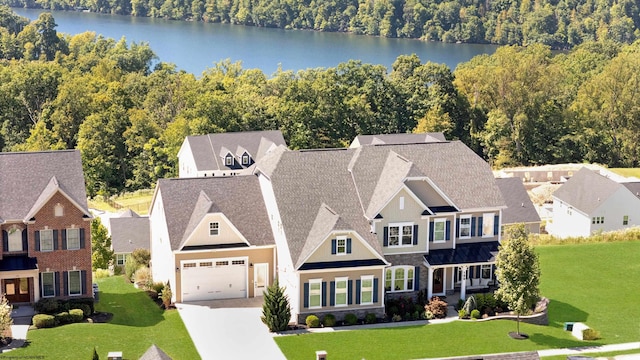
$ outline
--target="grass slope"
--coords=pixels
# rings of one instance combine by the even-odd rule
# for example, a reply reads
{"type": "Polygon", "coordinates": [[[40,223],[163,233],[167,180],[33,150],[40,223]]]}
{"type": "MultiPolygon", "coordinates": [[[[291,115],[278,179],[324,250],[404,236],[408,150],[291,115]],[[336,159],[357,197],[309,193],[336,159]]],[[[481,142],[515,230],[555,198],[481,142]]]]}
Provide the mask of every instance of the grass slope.
{"type": "Polygon", "coordinates": [[[611,168],[608,170],[610,170],[619,175],[627,177],[636,177],[640,178],[640,168],[611,168]]]}
{"type": "Polygon", "coordinates": [[[640,340],[639,314],[637,306],[639,293],[629,290],[640,276],[640,241],[601,244],[588,244],[538,247],[542,269],[541,294],[551,299],[549,311],[550,326],[521,325],[521,330],[531,336],[528,340],[519,341],[510,339],[506,333],[515,330],[516,324],[507,320],[483,322],[456,322],[445,324],[327,333],[277,337],[276,341],[288,359],[305,359],[314,358],[316,350],[326,350],[331,359],[408,359],[522,351],[627,342],[640,340]],[[579,341],[563,330],[564,321],[582,321],[601,332],[602,339],[589,342],[579,341]]]}
{"type": "Polygon", "coordinates": [[[115,314],[110,323],[98,324],[81,323],[67,325],[51,329],[29,330],[28,335],[29,346],[11,352],[0,357],[26,358],[32,356],[43,356],[50,359],[90,359],[95,345],[100,357],[105,359],[109,351],[121,351],[126,359],[137,359],[154,343],[174,359],[200,359],[197,351],[189,336],[177,310],[163,311],[143,292],[126,283],[122,277],[111,277],[97,280],[100,288],[100,301],[96,305],[96,310],[115,314]]]}

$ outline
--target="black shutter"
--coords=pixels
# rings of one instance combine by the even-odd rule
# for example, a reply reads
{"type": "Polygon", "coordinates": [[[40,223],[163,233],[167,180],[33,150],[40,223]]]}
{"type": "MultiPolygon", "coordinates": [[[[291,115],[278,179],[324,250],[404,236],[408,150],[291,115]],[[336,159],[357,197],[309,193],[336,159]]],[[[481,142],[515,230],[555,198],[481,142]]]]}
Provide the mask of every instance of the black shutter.
{"type": "Polygon", "coordinates": [[[335,306],[335,286],[335,281],[331,281],[330,284],[330,306],[335,306]]]}
{"type": "Polygon", "coordinates": [[[429,223],[429,241],[432,242],[433,242],[434,238],[434,223],[433,221],[429,223]]]}
{"type": "Polygon", "coordinates": [[[53,230],[53,246],[53,250],[57,250],[58,248],[58,230],[53,230]]]}
{"type": "Polygon", "coordinates": [[[483,217],[478,217],[478,230],[477,234],[478,236],[482,236],[483,234],[483,217]]]}
{"type": "Polygon", "coordinates": [[[9,251],[8,250],[8,232],[5,230],[2,231],[3,248],[3,252],[9,251]]]}
{"type": "Polygon", "coordinates": [[[476,217],[472,217],[471,220],[471,237],[475,237],[476,235],[476,217]]]}
{"type": "Polygon", "coordinates": [[[346,250],[347,254],[350,254],[352,251],[352,240],[351,238],[347,238],[346,241],[346,250]]]}
{"type": "Polygon", "coordinates": [[[360,304],[361,302],[361,280],[356,280],[356,304],[360,304]]]}
{"type": "Polygon", "coordinates": [[[67,242],[67,233],[66,229],[62,229],[64,230],[61,230],[62,240],[62,249],[66,250],[68,249],[67,242]]]}
{"type": "Polygon", "coordinates": [[[59,290],[60,280],[60,274],[59,272],[55,272],[54,275],[55,279],[54,280],[54,294],[55,296],[59,296],[60,294],[59,290]]]}
{"type": "Polygon", "coordinates": [[[43,284],[43,275],[41,272],[39,275],[39,281],[40,285],[38,290],[41,298],[43,297],[43,290],[42,292],[43,284]]]}
{"type": "Polygon", "coordinates": [[[373,285],[373,302],[376,303],[378,302],[378,278],[374,278],[373,285]]]}
{"type": "Polygon", "coordinates": [[[64,291],[62,295],[66,297],[69,293],[68,274],[67,270],[66,272],[65,270],[63,273],[62,271],[63,277],[63,285],[64,283],[63,289],[64,291]]]}
{"type": "Polygon", "coordinates": [[[326,282],[322,282],[322,306],[325,307],[326,305],[326,298],[327,288],[327,284],[326,282]]]}
{"type": "Polygon", "coordinates": [[[458,238],[459,238],[460,230],[460,218],[456,218],[455,228],[456,227],[455,233],[455,237],[458,238]]]}
{"type": "Polygon", "coordinates": [[[26,227],[22,232],[22,250],[24,251],[28,251],[28,233],[26,227]]]}
{"type": "Polygon", "coordinates": [[[447,241],[451,240],[450,239],[450,235],[451,231],[450,226],[451,228],[451,222],[450,220],[446,220],[446,227],[445,232],[446,230],[445,239],[447,241]]]}
{"type": "Polygon", "coordinates": [[[83,270],[81,272],[81,281],[80,285],[81,289],[81,294],[87,295],[86,294],[86,289],[87,291],[86,282],[86,272],[87,271],[83,270]]]}
{"type": "Polygon", "coordinates": [[[494,236],[497,236],[499,232],[499,215],[495,215],[494,218],[494,236]]]}
{"type": "Polygon", "coordinates": [[[352,297],[353,289],[353,280],[348,280],[347,289],[348,293],[348,297],[347,301],[350,306],[353,302],[353,295],[352,297]]]}
{"type": "Polygon", "coordinates": [[[470,279],[474,278],[474,266],[470,266],[468,269],[468,278],[470,279]]]}
{"type": "Polygon", "coordinates": [[[84,228],[80,228],[79,230],[80,244],[80,248],[83,249],[85,248],[85,230],[84,228]]]}
{"type": "Polygon", "coordinates": [[[416,224],[414,224],[413,229],[413,245],[417,245],[418,243],[418,225],[416,224]]]}
{"type": "Polygon", "coordinates": [[[336,239],[332,239],[331,242],[331,254],[334,255],[337,253],[337,241],[336,239]]]}
{"type": "Polygon", "coordinates": [[[414,291],[419,291],[420,289],[419,283],[420,275],[420,266],[416,266],[415,269],[415,274],[414,287],[414,291]]]}
{"type": "Polygon", "coordinates": [[[40,251],[40,231],[35,231],[35,249],[36,251],[40,251]]]}
{"type": "Polygon", "coordinates": [[[388,246],[388,227],[384,227],[383,230],[383,246],[386,247],[388,246]]]}
{"type": "Polygon", "coordinates": [[[309,306],[309,283],[304,283],[304,289],[303,293],[304,299],[304,308],[308,308],[309,306]]]}

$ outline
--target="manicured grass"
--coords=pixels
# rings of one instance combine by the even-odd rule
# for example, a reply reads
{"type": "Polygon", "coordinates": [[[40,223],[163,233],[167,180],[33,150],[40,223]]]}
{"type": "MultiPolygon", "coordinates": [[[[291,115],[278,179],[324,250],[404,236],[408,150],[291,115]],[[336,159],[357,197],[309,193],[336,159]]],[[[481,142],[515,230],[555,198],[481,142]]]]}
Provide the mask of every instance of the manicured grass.
{"type": "Polygon", "coordinates": [[[611,171],[619,175],[627,177],[635,177],[640,178],[640,168],[610,168],[611,171]]]}
{"type": "Polygon", "coordinates": [[[126,359],[137,359],[154,343],[174,359],[200,359],[196,349],[188,334],[177,310],[162,311],[144,292],[136,289],[120,276],[97,280],[100,290],[100,300],[96,305],[96,310],[115,314],[110,323],[96,324],[83,323],[66,325],[57,328],[32,330],[28,332],[28,346],[3,355],[8,357],[23,358],[39,356],[49,359],[90,359],[95,345],[100,357],[105,360],[109,351],[121,351],[126,359]]]}
{"type": "Polygon", "coordinates": [[[455,322],[447,324],[433,324],[429,325],[278,337],[276,341],[288,359],[305,359],[314,358],[316,350],[326,350],[331,359],[408,359],[522,351],[628,342],[640,340],[640,314],[637,306],[639,293],[630,289],[637,289],[637,280],[640,276],[640,241],[615,243],[544,246],[536,247],[540,257],[542,274],[541,294],[551,299],[549,310],[550,326],[521,325],[521,331],[530,335],[529,340],[513,340],[506,335],[516,328],[515,322],[505,320],[484,322],[455,322]],[[600,332],[603,339],[587,342],[579,341],[563,330],[564,321],[581,321],[600,332]]]}
{"type": "MultiPolygon", "coordinates": [[[[153,196],[153,190],[148,189],[146,190],[141,190],[134,192],[112,197],[111,200],[121,207],[130,209],[141,215],[145,215],[148,214],[149,207],[153,196]]],[[[123,209],[116,208],[100,197],[97,197],[88,201],[90,209],[92,208],[104,211],[115,212],[121,211],[123,209]]]]}

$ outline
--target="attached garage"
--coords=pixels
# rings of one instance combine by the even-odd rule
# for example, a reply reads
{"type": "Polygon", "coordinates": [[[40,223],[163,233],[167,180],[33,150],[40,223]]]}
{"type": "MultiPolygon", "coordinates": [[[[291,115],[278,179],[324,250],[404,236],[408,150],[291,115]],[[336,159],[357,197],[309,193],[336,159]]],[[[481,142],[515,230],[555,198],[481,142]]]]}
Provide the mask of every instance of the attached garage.
{"type": "Polygon", "coordinates": [[[217,259],[186,260],[181,262],[181,276],[182,298],[182,302],[193,301],[238,298],[247,298],[247,292],[248,274],[247,270],[248,262],[246,258],[221,258],[217,259]]]}

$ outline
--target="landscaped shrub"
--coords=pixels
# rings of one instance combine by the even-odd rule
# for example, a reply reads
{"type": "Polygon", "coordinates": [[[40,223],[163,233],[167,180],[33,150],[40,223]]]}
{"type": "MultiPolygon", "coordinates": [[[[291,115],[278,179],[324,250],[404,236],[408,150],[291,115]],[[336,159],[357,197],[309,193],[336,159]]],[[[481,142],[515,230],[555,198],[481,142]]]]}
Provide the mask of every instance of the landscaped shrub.
{"type": "Polygon", "coordinates": [[[349,313],[345,315],[344,320],[345,324],[348,325],[354,325],[358,323],[358,319],[356,315],[352,313],[349,313]]]}
{"type": "Polygon", "coordinates": [[[91,315],[92,314],[91,309],[88,305],[84,304],[73,304],[71,309],[70,312],[74,310],[80,310],[85,318],[91,315]]]}
{"type": "Polygon", "coordinates": [[[132,260],[131,256],[127,256],[127,257],[124,268],[124,273],[127,280],[131,282],[133,281],[133,277],[136,271],[142,266],[136,262],[132,260]]]}
{"type": "Polygon", "coordinates": [[[465,300],[461,299],[459,299],[456,306],[455,307],[456,310],[458,310],[462,309],[465,303],[465,300]]]}
{"type": "Polygon", "coordinates": [[[56,321],[54,316],[53,315],[45,314],[35,314],[32,320],[33,324],[36,328],[50,328],[55,326],[56,325],[56,321]]]}
{"type": "Polygon", "coordinates": [[[78,308],[82,309],[83,308],[79,305],[84,305],[89,306],[90,311],[89,315],[94,313],[95,312],[94,303],[94,299],[91,297],[81,297],[79,298],[73,298],[63,302],[68,305],[66,305],[65,310],[76,308],[78,308]]]}
{"type": "Polygon", "coordinates": [[[395,315],[399,315],[399,309],[397,307],[393,306],[389,307],[389,310],[387,314],[392,316],[395,315]]]}
{"type": "Polygon", "coordinates": [[[420,311],[414,311],[414,313],[412,315],[411,319],[414,320],[419,320],[421,318],[420,311]]]}
{"type": "Polygon", "coordinates": [[[305,320],[307,327],[312,328],[316,328],[320,327],[320,322],[319,318],[315,315],[311,314],[313,315],[308,315],[305,320]]]}
{"type": "Polygon", "coordinates": [[[458,310],[458,316],[460,319],[464,319],[468,318],[468,314],[465,309],[462,309],[458,310]]]}
{"type": "Polygon", "coordinates": [[[365,316],[365,323],[368,324],[373,324],[377,322],[377,319],[375,314],[373,313],[367,313],[365,316]]]}
{"type": "Polygon", "coordinates": [[[83,310],[79,309],[71,309],[68,314],[69,314],[72,323],[82,322],[80,321],[82,321],[84,317],[84,313],[83,310]]]}
{"type": "Polygon", "coordinates": [[[170,286],[171,285],[167,282],[163,290],[160,295],[160,297],[162,300],[164,308],[167,309],[170,307],[171,303],[172,296],[172,292],[170,286]]]}
{"type": "Polygon", "coordinates": [[[479,319],[481,316],[480,311],[478,309],[474,309],[471,313],[470,315],[472,319],[479,319]]]}
{"type": "Polygon", "coordinates": [[[146,267],[141,267],[136,270],[136,271],[134,275],[134,282],[140,286],[144,289],[150,289],[153,284],[152,279],[152,274],[150,268],[146,267]]]}
{"type": "Polygon", "coordinates": [[[476,299],[474,295],[468,297],[463,306],[463,308],[467,314],[470,314],[473,310],[477,309],[476,299]]]}
{"type": "Polygon", "coordinates": [[[68,324],[73,322],[73,319],[71,315],[67,312],[63,312],[56,314],[55,317],[56,322],[61,325],[68,324]]]}
{"type": "Polygon", "coordinates": [[[35,312],[42,314],[49,314],[51,315],[59,312],[60,308],[60,304],[58,300],[49,298],[43,298],[38,301],[34,306],[35,312]]]}
{"type": "Polygon", "coordinates": [[[335,326],[336,322],[336,319],[334,315],[332,314],[326,314],[323,319],[323,323],[324,327],[331,327],[335,326]]]}
{"type": "Polygon", "coordinates": [[[157,294],[161,294],[164,289],[165,285],[163,282],[154,282],[151,287],[157,294]]]}
{"type": "Polygon", "coordinates": [[[5,332],[6,330],[10,329],[13,324],[13,320],[11,316],[12,311],[13,307],[9,304],[4,294],[0,294],[0,338],[4,338],[5,332]]]}
{"type": "Polygon", "coordinates": [[[473,295],[475,297],[476,307],[479,311],[482,311],[486,305],[486,295],[489,295],[487,294],[483,294],[482,293],[473,295]]]}
{"type": "Polygon", "coordinates": [[[447,314],[447,303],[442,300],[438,296],[433,297],[427,305],[425,305],[425,311],[429,311],[433,314],[434,318],[445,318],[447,314]]]}
{"type": "Polygon", "coordinates": [[[493,309],[496,307],[496,303],[497,303],[495,296],[493,293],[486,293],[484,297],[484,303],[486,307],[493,309]]]}
{"type": "Polygon", "coordinates": [[[283,331],[287,329],[291,316],[291,311],[288,297],[285,293],[286,289],[280,286],[277,278],[267,289],[264,293],[263,297],[263,301],[261,321],[268,327],[270,332],[283,331]]]}
{"type": "Polygon", "coordinates": [[[396,314],[394,316],[393,314],[392,321],[394,322],[398,322],[402,321],[402,317],[400,315],[396,314]]]}
{"type": "Polygon", "coordinates": [[[586,340],[595,340],[600,339],[600,332],[593,329],[589,328],[584,330],[583,331],[583,339],[586,340]]]}
{"type": "Polygon", "coordinates": [[[97,269],[95,270],[93,278],[96,279],[106,278],[110,276],[111,276],[111,272],[107,269],[97,269]]]}

